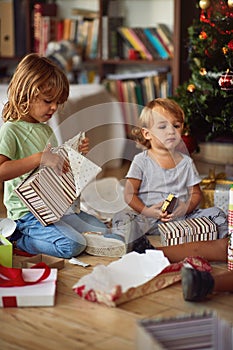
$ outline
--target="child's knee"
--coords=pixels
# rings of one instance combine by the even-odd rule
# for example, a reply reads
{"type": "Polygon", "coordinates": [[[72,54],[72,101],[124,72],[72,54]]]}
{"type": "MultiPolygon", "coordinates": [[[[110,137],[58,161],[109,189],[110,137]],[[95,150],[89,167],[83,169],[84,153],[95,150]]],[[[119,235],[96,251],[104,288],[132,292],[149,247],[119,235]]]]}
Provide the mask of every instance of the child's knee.
{"type": "Polygon", "coordinates": [[[61,257],[68,259],[79,255],[86,250],[86,241],[84,237],[83,238],[82,236],[83,240],[77,241],[71,240],[63,246],[60,246],[59,248],[61,257]]]}

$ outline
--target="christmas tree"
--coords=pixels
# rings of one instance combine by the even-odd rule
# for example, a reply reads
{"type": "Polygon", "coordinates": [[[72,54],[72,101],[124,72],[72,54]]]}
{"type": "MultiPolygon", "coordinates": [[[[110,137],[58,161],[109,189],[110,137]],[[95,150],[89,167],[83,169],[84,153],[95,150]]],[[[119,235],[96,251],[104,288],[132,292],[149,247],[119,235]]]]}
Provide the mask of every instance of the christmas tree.
{"type": "Polygon", "coordinates": [[[203,0],[197,2],[197,6],[200,10],[199,20],[194,20],[193,24],[188,29],[188,34],[189,42],[187,43],[188,53],[188,61],[191,73],[190,79],[177,88],[175,95],[172,98],[176,100],[184,110],[186,117],[186,128],[190,134],[196,139],[198,143],[204,141],[214,141],[233,142],[233,0],[203,0]]]}

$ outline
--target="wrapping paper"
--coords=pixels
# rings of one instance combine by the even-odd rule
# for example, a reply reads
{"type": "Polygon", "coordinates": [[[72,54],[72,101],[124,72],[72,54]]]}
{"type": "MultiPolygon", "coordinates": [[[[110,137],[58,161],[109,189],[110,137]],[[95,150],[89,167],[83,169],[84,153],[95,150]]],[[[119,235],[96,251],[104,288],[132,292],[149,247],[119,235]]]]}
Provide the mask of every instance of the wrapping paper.
{"type": "Polygon", "coordinates": [[[64,160],[68,157],[70,164],[70,170],[65,174],[58,176],[53,169],[46,167],[41,168],[31,173],[15,190],[17,194],[28,207],[31,212],[36,216],[41,223],[45,226],[60,220],[60,219],[67,211],[78,197],[87,184],[92,181],[101,170],[101,168],[75,150],[80,141],[81,133],[63,145],[53,151],[59,154],[64,160]],[[71,148],[75,146],[76,148],[71,148]]]}
{"type": "Polygon", "coordinates": [[[232,271],[233,269],[233,185],[232,185],[229,191],[229,198],[228,217],[228,233],[229,237],[228,246],[228,270],[232,271]]]}
{"type": "Polygon", "coordinates": [[[217,239],[218,233],[216,224],[206,217],[202,217],[200,218],[193,218],[182,220],[173,221],[164,223],[158,225],[161,236],[161,242],[163,246],[174,245],[189,242],[195,241],[212,240],[217,239]]]}
{"type": "MultiPolygon", "coordinates": [[[[116,306],[129,301],[154,292],[177,282],[181,279],[180,271],[184,262],[174,264],[170,264],[168,260],[164,255],[162,251],[154,250],[147,250],[145,254],[141,254],[134,252],[126,254],[120,259],[111,263],[107,266],[101,265],[97,265],[90,274],[83,276],[73,287],[74,292],[80,297],[89,301],[104,304],[111,307],[116,306]]],[[[188,258],[185,263],[189,264],[194,267],[204,270],[210,270],[210,266],[204,259],[198,258],[188,258]]]]}

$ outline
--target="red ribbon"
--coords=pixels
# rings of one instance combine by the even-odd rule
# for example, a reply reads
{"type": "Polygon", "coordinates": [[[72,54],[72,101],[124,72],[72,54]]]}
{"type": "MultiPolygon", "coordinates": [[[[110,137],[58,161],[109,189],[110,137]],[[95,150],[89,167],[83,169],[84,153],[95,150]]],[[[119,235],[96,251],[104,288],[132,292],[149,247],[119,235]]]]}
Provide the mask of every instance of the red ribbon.
{"type": "Polygon", "coordinates": [[[36,269],[40,268],[45,270],[44,271],[43,273],[37,280],[33,281],[25,281],[23,277],[22,269],[18,268],[10,268],[0,265],[0,283],[0,287],[13,287],[20,286],[33,285],[38,283],[47,278],[50,274],[50,269],[45,263],[41,262],[31,267],[33,269],[37,268],[36,269]]]}

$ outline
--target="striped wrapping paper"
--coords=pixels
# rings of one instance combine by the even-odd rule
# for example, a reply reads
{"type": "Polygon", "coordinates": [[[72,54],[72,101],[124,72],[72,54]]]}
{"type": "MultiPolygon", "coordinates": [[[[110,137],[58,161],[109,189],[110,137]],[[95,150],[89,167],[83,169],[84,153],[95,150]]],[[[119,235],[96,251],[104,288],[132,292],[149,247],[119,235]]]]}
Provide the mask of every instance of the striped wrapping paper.
{"type": "Polygon", "coordinates": [[[229,198],[228,217],[228,234],[229,238],[228,245],[228,270],[232,271],[233,269],[233,185],[231,185],[231,187],[229,191],[229,198]]]}
{"type": "Polygon", "coordinates": [[[193,218],[182,220],[173,221],[165,223],[159,224],[159,229],[161,236],[161,242],[163,246],[174,245],[188,242],[197,241],[212,240],[217,239],[217,228],[216,224],[206,217],[199,218],[193,218]]]}
{"type": "Polygon", "coordinates": [[[58,221],[67,211],[80,194],[84,188],[102,169],[73,149],[60,146],[54,151],[62,156],[63,159],[68,158],[71,164],[70,170],[65,175],[64,173],[60,176],[56,174],[54,170],[48,167],[39,168],[30,174],[15,190],[20,199],[26,204],[29,209],[37,218],[41,223],[45,226],[58,221]],[[75,163],[75,169],[71,166],[75,163]]]}

